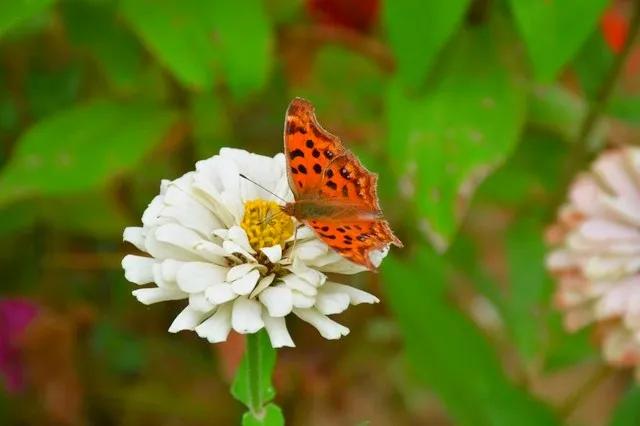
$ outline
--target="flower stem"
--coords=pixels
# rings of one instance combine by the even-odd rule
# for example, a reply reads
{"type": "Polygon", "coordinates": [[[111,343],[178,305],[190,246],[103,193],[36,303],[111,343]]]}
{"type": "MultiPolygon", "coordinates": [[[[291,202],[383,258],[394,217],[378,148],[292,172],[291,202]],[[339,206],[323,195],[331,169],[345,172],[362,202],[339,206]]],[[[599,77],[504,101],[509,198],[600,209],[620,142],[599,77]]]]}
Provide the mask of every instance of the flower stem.
{"type": "Polygon", "coordinates": [[[634,42],[637,37],[640,30],[640,1],[636,1],[634,5],[634,10],[631,19],[629,28],[625,42],[621,51],[615,58],[613,63],[597,92],[594,100],[589,107],[585,117],[581,124],[575,140],[569,153],[564,182],[561,187],[566,188],[576,172],[582,165],[588,157],[588,144],[589,138],[599,121],[603,112],[606,108],[617,81],[631,52],[634,42]]]}
{"type": "Polygon", "coordinates": [[[262,377],[260,358],[260,344],[259,339],[260,337],[258,333],[246,334],[246,343],[247,365],[250,402],[249,407],[254,417],[259,419],[263,414],[263,403],[261,395],[261,375],[262,377]]]}

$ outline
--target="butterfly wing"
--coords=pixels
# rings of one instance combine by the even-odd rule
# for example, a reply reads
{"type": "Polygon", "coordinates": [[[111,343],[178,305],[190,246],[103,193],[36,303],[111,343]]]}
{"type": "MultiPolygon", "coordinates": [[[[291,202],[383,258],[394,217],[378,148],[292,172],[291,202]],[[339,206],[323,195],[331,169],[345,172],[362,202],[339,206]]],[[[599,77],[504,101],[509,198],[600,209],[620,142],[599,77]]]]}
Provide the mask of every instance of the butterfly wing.
{"type": "Polygon", "coordinates": [[[304,201],[301,215],[296,217],[312,228],[321,239],[344,257],[369,269],[376,269],[370,258],[371,251],[382,249],[390,244],[402,247],[402,243],[392,232],[380,209],[377,193],[377,175],[368,171],[350,151],[344,147],[340,139],[323,129],[316,119],[312,103],[296,97],[289,105],[286,116],[284,136],[289,184],[297,202],[304,201]]]}
{"type": "Polygon", "coordinates": [[[385,219],[373,220],[346,220],[314,219],[307,223],[325,243],[344,257],[355,263],[362,265],[371,270],[377,269],[370,258],[371,252],[383,249],[390,244],[402,247],[402,243],[393,233],[385,219]]]}
{"type": "Polygon", "coordinates": [[[295,98],[290,104],[286,113],[284,133],[284,151],[287,161],[287,170],[290,186],[296,200],[312,198],[316,198],[322,181],[323,174],[329,164],[335,159],[343,155],[345,149],[339,138],[324,130],[318,122],[315,116],[313,107],[311,103],[301,98],[295,98]]]}

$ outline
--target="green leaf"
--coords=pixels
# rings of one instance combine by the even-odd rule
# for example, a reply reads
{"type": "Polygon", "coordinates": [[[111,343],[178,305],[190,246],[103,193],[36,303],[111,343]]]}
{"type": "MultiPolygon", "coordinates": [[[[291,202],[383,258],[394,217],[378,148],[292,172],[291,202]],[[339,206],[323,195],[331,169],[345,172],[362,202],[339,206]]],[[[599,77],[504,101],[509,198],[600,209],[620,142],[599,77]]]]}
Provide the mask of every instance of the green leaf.
{"type": "MultiPolygon", "coordinates": [[[[275,397],[275,390],[272,384],[271,379],[276,360],[276,350],[272,347],[266,331],[262,330],[256,334],[258,342],[259,375],[259,393],[260,401],[265,404],[270,401],[275,397]]],[[[237,399],[249,407],[251,403],[251,398],[250,381],[248,363],[248,351],[246,351],[236,373],[231,389],[231,394],[237,399]]]]}
{"type": "Polygon", "coordinates": [[[531,215],[520,220],[509,228],[506,238],[506,253],[509,275],[509,299],[507,304],[506,322],[511,330],[516,346],[524,357],[529,360],[533,359],[540,347],[544,312],[541,308],[546,306],[550,292],[551,284],[544,267],[544,260],[546,253],[546,247],[542,239],[545,223],[531,215]]]}
{"type": "Polygon", "coordinates": [[[510,382],[506,376],[493,349],[481,333],[462,313],[452,306],[446,295],[445,265],[442,259],[426,247],[421,247],[417,257],[407,262],[402,262],[391,256],[387,257],[382,269],[387,297],[403,334],[408,359],[418,378],[428,385],[439,395],[457,424],[478,426],[543,425],[558,424],[547,407],[510,382]]]}
{"type": "Polygon", "coordinates": [[[195,146],[197,158],[207,158],[218,153],[221,147],[232,145],[233,141],[231,134],[231,124],[228,112],[219,96],[212,92],[194,93],[190,100],[190,116],[193,128],[192,130],[195,141],[195,146]]]}
{"type": "Polygon", "coordinates": [[[614,412],[609,426],[637,426],[640,422],[640,387],[636,384],[632,384],[624,396],[619,403],[614,412]]]}
{"type": "Polygon", "coordinates": [[[82,2],[78,1],[67,1],[62,4],[60,8],[65,24],[65,30],[70,40],[74,45],[85,47],[97,60],[104,70],[108,78],[113,82],[116,87],[129,87],[133,85],[141,64],[141,54],[139,46],[133,36],[118,22],[111,3],[82,2]]]}
{"type": "Polygon", "coordinates": [[[255,418],[251,412],[247,412],[243,415],[242,420],[242,426],[281,426],[285,424],[284,417],[282,412],[280,408],[274,404],[268,404],[265,408],[264,414],[262,418],[255,418]]]}
{"type": "Polygon", "coordinates": [[[58,70],[51,70],[31,69],[28,74],[26,80],[26,97],[28,101],[30,109],[30,114],[37,119],[41,119],[46,116],[69,107],[77,100],[80,90],[82,78],[82,70],[78,65],[58,70]]]}
{"type": "Polygon", "coordinates": [[[11,29],[14,27],[19,25],[33,16],[45,10],[55,0],[13,0],[9,1],[4,1],[0,2],[0,38],[11,29]]]}
{"type": "Polygon", "coordinates": [[[18,141],[14,154],[0,175],[0,204],[34,195],[62,195],[89,190],[103,185],[111,177],[130,170],[137,165],[150,148],[159,142],[175,118],[174,113],[160,107],[147,104],[127,104],[108,101],[98,101],[90,104],[73,108],[49,117],[30,128],[18,141]]]}
{"type": "Polygon", "coordinates": [[[397,65],[397,74],[406,86],[416,86],[425,81],[428,71],[436,56],[456,30],[461,24],[470,0],[427,1],[415,0],[395,0],[383,2],[383,18],[390,44],[395,54],[397,65]]]}
{"type": "Polygon", "coordinates": [[[523,38],[537,78],[543,81],[552,81],[562,68],[566,64],[577,54],[583,44],[597,25],[598,19],[607,4],[607,0],[556,0],[550,1],[510,0],[512,10],[515,17],[516,23],[523,38]]]}
{"type": "Polygon", "coordinates": [[[441,76],[430,90],[420,97],[409,97],[397,82],[390,85],[387,100],[387,117],[389,130],[388,151],[400,172],[413,183],[413,191],[408,196],[415,197],[419,220],[434,246],[439,249],[446,249],[457,228],[477,185],[510,154],[517,142],[524,118],[525,97],[523,88],[515,83],[510,72],[501,63],[496,46],[488,30],[484,28],[464,33],[451,49],[451,55],[441,68],[441,76]]]}
{"type": "Polygon", "coordinates": [[[239,11],[238,4],[230,1],[219,1],[211,2],[212,14],[212,21],[215,25],[216,45],[219,51],[221,66],[232,94],[241,99],[254,92],[263,88],[268,80],[273,63],[273,54],[274,36],[272,26],[267,14],[263,0],[244,0],[242,4],[241,11],[239,11]]]}
{"type": "Polygon", "coordinates": [[[213,2],[205,0],[123,0],[120,5],[122,13],[130,25],[160,62],[170,70],[181,83],[188,87],[201,89],[211,87],[213,83],[215,51],[213,44],[213,2]]]}

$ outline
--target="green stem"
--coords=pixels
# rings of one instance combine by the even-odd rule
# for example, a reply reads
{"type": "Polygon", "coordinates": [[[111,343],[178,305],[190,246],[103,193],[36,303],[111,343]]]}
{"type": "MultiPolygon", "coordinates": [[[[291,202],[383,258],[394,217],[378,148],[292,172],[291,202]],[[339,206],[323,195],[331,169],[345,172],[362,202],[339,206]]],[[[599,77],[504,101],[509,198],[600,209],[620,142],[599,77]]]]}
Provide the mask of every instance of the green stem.
{"type": "Polygon", "coordinates": [[[260,390],[261,386],[260,382],[262,374],[260,370],[261,366],[260,359],[260,344],[259,339],[260,337],[258,333],[246,334],[246,342],[247,366],[250,401],[250,409],[254,417],[259,418],[263,415],[264,408],[260,390]]]}
{"type": "Polygon", "coordinates": [[[577,134],[577,136],[572,146],[568,159],[563,188],[566,188],[579,168],[581,168],[588,156],[588,149],[587,145],[589,138],[599,121],[604,110],[605,110],[617,81],[632,49],[632,47],[640,29],[640,0],[635,2],[634,9],[626,39],[622,50],[615,58],[614,62],[608,72],[597,92],[595,99],[591,104],[577,134]]]}

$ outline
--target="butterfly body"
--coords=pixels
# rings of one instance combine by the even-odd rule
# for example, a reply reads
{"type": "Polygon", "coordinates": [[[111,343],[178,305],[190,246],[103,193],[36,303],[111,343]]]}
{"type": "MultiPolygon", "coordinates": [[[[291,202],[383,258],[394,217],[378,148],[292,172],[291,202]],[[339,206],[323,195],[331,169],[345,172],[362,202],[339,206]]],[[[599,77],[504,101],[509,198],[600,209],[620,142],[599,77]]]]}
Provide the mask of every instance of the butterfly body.
{"type": "Polygon", "coordinates": [[[369,172],[338,138],[322,128],[316,119],[312,105],[304,99],[296,98],[290,103],[286,116],[284,134],[284,146],[289,184],[296,200],[282,207],[283,212],[294,217],[313,229],[319,237],[333,249],[346,258],[370,269],[376,269],[370,258],[371,252],[385,249],[390,243],[400,247],[402,243],[392,232],[381,211],[376,191],[377,175],[369,172]]]}

